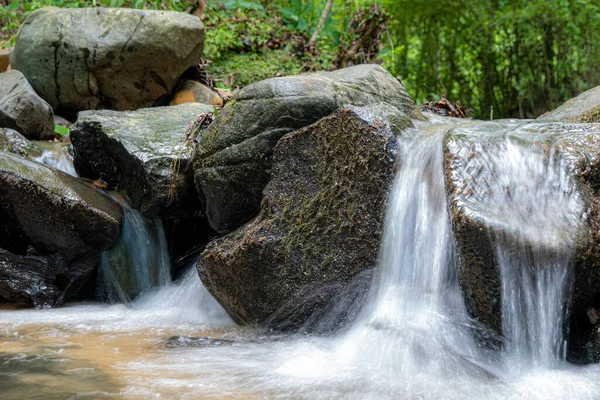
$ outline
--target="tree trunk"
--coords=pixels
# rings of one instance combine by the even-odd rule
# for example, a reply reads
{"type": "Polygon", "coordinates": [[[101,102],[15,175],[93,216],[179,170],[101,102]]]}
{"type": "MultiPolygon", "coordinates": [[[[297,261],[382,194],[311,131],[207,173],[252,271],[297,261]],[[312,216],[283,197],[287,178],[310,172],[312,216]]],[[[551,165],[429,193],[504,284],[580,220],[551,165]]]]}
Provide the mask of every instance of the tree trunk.
{"type": "Polygon", "coordinates": [[[327,0],[325,7],[317,25],[308,43],[308,47],[311,47],[315,45],[321,30],[323,29],[326,23],[329,14],[332,8],[333,4],[333,0],[327,0]]]}

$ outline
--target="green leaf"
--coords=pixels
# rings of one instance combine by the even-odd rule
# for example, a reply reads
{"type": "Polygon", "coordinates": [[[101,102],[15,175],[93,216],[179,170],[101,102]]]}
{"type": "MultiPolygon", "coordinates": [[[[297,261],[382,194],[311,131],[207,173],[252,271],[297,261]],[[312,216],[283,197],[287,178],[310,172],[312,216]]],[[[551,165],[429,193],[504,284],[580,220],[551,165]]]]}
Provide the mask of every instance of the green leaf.
{"type": "Polygon", "coordinates": [[[63,137],[69,134],[70,130],[69,128],[63,126],[57,125],[55,125],[54,129],[54,133],[59,137],[63,137]]]}
{"type": "Polygon", "coordinates": [[[20,1],[21,0],[13,0],[8,6],[6,9],[7,10],[14,10],[18,9],[20,1]]]}

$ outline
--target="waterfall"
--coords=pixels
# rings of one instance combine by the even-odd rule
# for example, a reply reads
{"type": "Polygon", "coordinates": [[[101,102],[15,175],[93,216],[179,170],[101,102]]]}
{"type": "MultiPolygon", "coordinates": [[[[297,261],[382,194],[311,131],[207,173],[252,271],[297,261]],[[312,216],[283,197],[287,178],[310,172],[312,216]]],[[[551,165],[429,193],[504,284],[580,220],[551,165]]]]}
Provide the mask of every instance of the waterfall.
{"type": "MultiPolygon", "coordinates": [[[[372,282],[370,294],[361,316],[345,335],[337,339],[329,362],[344,370],[346,365],[358,365],[361,370],[351,372],[355,379],[369,371],[369,384],[394,388],[391,393],[411,395],[425,392],[431,380],[452,381],[460,386],[490,378],[504,380],[537,368],[546,369],[564,365],[565,343],[564,339],[572,244],[579,226],[583,204],[565,167],[547,146],[534,145],[534,138],[518,133],[518,124],[485,125],[488,135],[466,121],[449,124],[431,124],[404,133],[399,140],[398,171],[390,194],[378,267],[372,282]],[[501,287],[503,348],[500,352],[477,344],[476,334],[491,335],[486,328],[472,320],[466,310],[458,279],[445,179],[443,142],[445,135],[474,133],[479,156],[472,184],[469,206],[492,230],[501,287]],[[397,386],[388,382],[401,382],[397,386]]],[[[305,372],[316,367],[301,357],[286,363],[285,371],[305,372]]]]}
{"type": "Polygon", "coordinates": [[[454,266],[451,229],[447,206],[443,162],[442,140],[449,127],[445,125],[435,125],[407,133],[400,140],[399,169],[390,195],[378,270],[371,287],[370,299],[362,316],[341,343],[338,353],[345,358],[352,357],[353,363],[360,364],[365,360],[372,360],[369,364],[376,369],[377,379],[403,381],[405,390],[411,386],[425,386],[427,382],[420,382],[415,376],[459,377],[482,373],[495,374],[492,367],[487,366],[471,334],[469,320],[464,305],[454,266]]]}
{"type": "Polygon", "coordinates": [[[529,129],[518,128],[508,133],[486,134],[478,133],[469,140],[477,140],[478,157],[471,161],[470,169],[476,177],[467,188],[475,200],[470,206],[491,230],[501,282],[501,295],[502,329],[504,348],[503,354],[506,365],[514,372],[522,372],[522,369],[556,367],[565,359],[566,347],[564,336],[568,308],[566,302],[570,295],[571,262],[573,243],[579,228],[584,205],[565,167],[557,155],[550,136],[542,140],[529,129]],[[540,143],[550,144],[543,147],[540,143]]]}
{"type": "Polygon", "coordinates": [[[144,217],[127,203],[120,195],[112,194],[114,198],[122,205],[124,212],[121,235],[119,239],[111,249],[103,253],[99,269],[97,289],[99,297],[110,302],[126,302],[149,290],[154,287],[161,287],[171,283],[170,262],[164,230],[160,219],[151,220],[144,217]]]}

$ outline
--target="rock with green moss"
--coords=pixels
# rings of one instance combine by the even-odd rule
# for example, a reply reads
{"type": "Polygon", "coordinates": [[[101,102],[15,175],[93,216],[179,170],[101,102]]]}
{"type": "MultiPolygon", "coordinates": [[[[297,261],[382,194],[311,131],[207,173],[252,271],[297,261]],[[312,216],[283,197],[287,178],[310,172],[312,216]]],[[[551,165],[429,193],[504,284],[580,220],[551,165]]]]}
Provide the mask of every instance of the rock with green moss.
{"type": "Polygon", "coordinates": [[[38,94],[50,104],[61,115],[73,117],[77,111],[104,108],[119,110],[128,110],[152,106],[162,101],[166,104],[170,93],[184,71],[198,63],[202,55],[204,38],[204,27],[197,17],[185,13],[117,8],[65,8],[45,7],[30,14],[20,29],[11,58],[12,68],[22,72],[38,94]]]}
{"type": "Polygon", "coordinates": [[[273,152],[272,177],[264,191],[260,213],[256,218],[236,231],[209,244],[198,262],[199,274],[206,287],[237,322],[243,324],[264,324],[277,327],[284,323],[287,328],[298,326],[324,307],[340,287],[347,285],[359,272],[372,268],[376,262],[381,236],[386,200],[393,178],[397,144],[392,126],[387,119],[360,108],[351,107],[342,109],[310,126],[285,135],[277,143],[273,152]],[[284,313],[275,314],[280,308],[286,308],[284,313]]]}
{"type": "MultiPolygon", "coordinates": [[[[496,247],[499,242],[509,243],[515,252],[537,252],[538,257],[546,256],[565,260],[563,268],[569,268],[569,259],[573,266],[574,282],[571,302],[573,313],[584,313],[596,295],[600,293],[600,166],[600,124],[536,123],[525,124],[515,121],[502,122],[479,122],[464,129],[459,127],[449,131],[444,144],[447,190],[457,251],[456,257],[460,283],[469,313],[478,320],[499,333],[502,319],[500,267],[496,247]],[[570,193],[564,193],[578,218],[582,216],[581,224],[561,225],[556,231],[539,233],[540,222],[531,217],[531,207],[538,206],[516,199],[512,211],[498,208],[493,203],[498,190],[505,190],[511,197],[520,196],[517,192],[513,193],[509,181],[500,179],[501,175],[490,175],[489,166],[499,167],[494,161],[490,161],[489,155],[508,151],[503,145],[510,134],[514,146],[529,146],[541,154],[554,154],[554,161],[561,160],[569,180],[570,193]],[[526,215],[527,220],[519,227],[520,231],[510,231],[516,227],[504,221],[526,215]]],[[[524,167],[522,173],[527,174],[527,168],[537,168],[534,162],[524,167]]],[[[539,198],[541,208],[552,199],[539,198]]],[[[544,172],[537,171],[535,176],[542,179],[544,172]]],[[[513,159],[504,166],[515,164],[513,159]]],[[[563,220],[557,217],[557,224],[563,220]]]]}
{"type": "Polygon", "coordinates": [[[0,151],[0,236],[0,269],[0,296],[6,300],[41,306],[51,306],[59,303],[79,290],[98,263],[101,253],[109,248],[119,236],[122,213],[121,207],[103,192],[86,182],[43,165],[4,151],[0,151]]]}
{"type": "Polygon", "coordinates": [[[110,111],[106,110],[81,112],[76,122],[71,128],[70,136],[74,150],[74,164],[79,175],[92,179],[101,179],[111,187],[117,189],[127,195],[135,207],[147,216],[171,216],[185,214],[189,215],[200,211],[201,207],[198,195],[195,191],[190,161],[192,153],[191,144],[186,142],[186,133],[199,114],[215,111],[212,106],[191,103],[175,106],[150,108],[127,112],[110,111]]]}
{"type": "Polygon", "coordinates": [[[38,95],[21,72],[14,70],[0,73],[0,128],[9,128],[17,130],[29,139],[36,140],[47,140],[52,138],[54,133],[54,118],[53,111],[49,104],[38,95]]]}
{"type": "Polygon", "coordinates": [[[215,121],[201,138],[194,157],[194,172],[197,189],[205,196],[207,215],[212,228],[223,234],[233,230],[256,215],[259,211],[262,192],[269,179],[273,147],[283,135],[309,125],[347,105],[364,106],[385,104],[397,114],[396,125],[411,126],[411,117],[420,117],[414,103],[400,82],[378,65],[360,65],[338,71],[269,79],[245,87],[219,113],[215,121]]]}
{"type": "Polygon", "coordinates": [[[595,87],[583,93],[576,97],[569,100],[554,110],[539,117],[538,120],[545,122],[560,122],[583,123],[587,123],[600,122],[600,87],[595,87]]]}

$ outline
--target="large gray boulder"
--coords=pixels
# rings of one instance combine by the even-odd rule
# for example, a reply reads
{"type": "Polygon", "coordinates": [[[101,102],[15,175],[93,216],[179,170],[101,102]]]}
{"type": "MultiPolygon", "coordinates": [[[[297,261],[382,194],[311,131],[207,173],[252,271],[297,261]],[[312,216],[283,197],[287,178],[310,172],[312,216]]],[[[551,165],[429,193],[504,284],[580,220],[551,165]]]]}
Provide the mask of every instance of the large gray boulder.
{"type": "Polygon", "coordinates": [[[561,260],[563,269],[572,264],[574,277],[571,302],[573,315],[585,315],[586,310],[600,291],[600,124],[550,124],[513,122],[478,122],[465,128],[455,128],[448,133],[444,147],[447,189],[457,251],[456,257],[460,281],[468,311],[475,318],[497,332],[501,332],[502,310],[502,286],[497,245],[506,244],[512,253],[507,257],[534,257],[527,260],[561,260]],[[540,154],[554,154],[553,162],[560,160],[568,180],[563,179],[563,185],[570,187],[560,195],[543,186],[545,180],[556,179],[547,175],[530,159],[522,160],[526,165],[516,164],[517,154],[500,166],[489,157],[509,151],[500,145],[506,141],[506,136],[516,134],[512,145],[532,147],[540,154]],[[525,184],[525,190],[539,190],[539,195],[524,192],[502,171],[489,168],[508,168],[520,165],[519,174],[532,174],[531,179],[539,179],[535,189],[525,184]],[[497,199],[500,191],[505,191],[514,201],[510,207],[499,207],[497,199]],[[547,212],[535,213],[537,207],[547,212]],[[555,228],[543,229],[555,223],[555,228]]]}
{"type": "Polygon", "coordinates": [[[587,123],[600,122],[600,87],[595,87],[583,93],[576,97],[569,100],[554,110],[539,117],[537,121],[546,122],[560,122],[583,123],[587,123]]]}
{"type": "Polygon", "coordinates": [[[377,65],[361,65],[333,72],[323,72],[307,75],[268,79],[245,87],[220,111],[215,121],[200,139],[194,157],[194,172],[196,187],[205,199],[207,217],[212,228],[223,234],[233,230],[256,215],[259,210],[263,190],[269,180],[273,147],[283,135],[309,125],[347,105],[364,106],[376,105],[380,109],[386,109],[392,117],[391,123],[404,126],[410,124],[410,118],[419,116],[414,103],[400,82],[377,65]]]}
{"type": "Polygon", "coordinates": [[[58,304],[68,296],[77,292],[96,266],[102,252],[108,249],[119,236],[122,213],[121,207],[108,196],[88,183],[43,165],[0,150],[0,240],[0,248],[4,249],[0,254],[0,297],[12,301],[17,301],[42,306],[58,304]]]}
{"type": "Polygon", "coordinates": [[[117,188],[129,197],[133,206],[148,216],[170,216],[195,213],[201,210],[201,203],[194,187],[191,165],[192,147],[190,143],[186,143],[186,131],[200,114],[214,111],[212,106],[190,103],[176,106],[150,108],[127,112],[107,111],[88,111],[80,113],[76,122],[71,128],[70,136],[74,150],[74,165],[79,175],[92,179],[102,179],[112,188],[117,188]]]}
{"type": "Polygon", "coordinates": [[[273,152],[272,178],[265,190],[260,215],[236,231],[209,244],[198,262],[199,274],[205,286],[239,324],[265,324],[272,327],[298,327],[307,321],[312,314],[321,312],[338,290],[346,285],[359,273],[375,266],[381,237],[387,195],[393,179],[397,145],[394,134],[399,132],[399,127],[392,127],[389,120],[364,109],[351,107],[342,109],[310,126],[285,135],[277,143],[273,152]]]}
{"type": "Polygon", "coordinates": [[[39,97],[21,72],[13,70],[0,73],[0,128],[9,128],[17,130],[29,139],[36,140],[46,140],[52,138],[54,130],[53,111],[49,104],[39,97]]]}
{"type": "Polygon", "coordinates": [[[37,93],[62,115],[73,116],[76,111],[105,108],[119,110],[127,110],[152,106],[167,98],[182,73],[199,62],[203,51],[204,29],[198,18],[184,13],[116,8],[62,8],[46,7],[33,12],[21,26],[11,58],[12,68],[21,71],[27,78],[37,93]]]}

